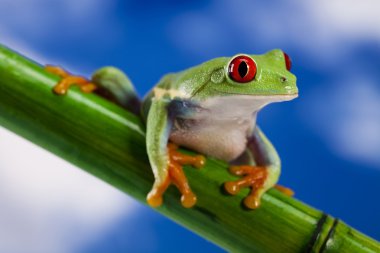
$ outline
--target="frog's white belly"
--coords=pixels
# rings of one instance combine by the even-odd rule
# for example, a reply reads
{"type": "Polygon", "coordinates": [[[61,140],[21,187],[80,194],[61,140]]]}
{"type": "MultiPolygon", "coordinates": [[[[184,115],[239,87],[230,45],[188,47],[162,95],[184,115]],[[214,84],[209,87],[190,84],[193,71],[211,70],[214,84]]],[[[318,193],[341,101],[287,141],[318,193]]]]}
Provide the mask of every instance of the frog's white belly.
{"type": "Polygon", "coordinates": [[[279,101],[279,97],[266,96],[230,95],[232,96],[219,97],[208,99],[204,101],[200,104],[201,109],[193,115],[192,119],[178,119],[174,124],[173,130],[170,135],[170,140],[177,144],[191,149],[203,154],[218,158],[226,161],[230,161],[235,159],[244,152],[249,134],[255,126],[256,122],[256,114],[261,108],[270,102],[279,101]]]}

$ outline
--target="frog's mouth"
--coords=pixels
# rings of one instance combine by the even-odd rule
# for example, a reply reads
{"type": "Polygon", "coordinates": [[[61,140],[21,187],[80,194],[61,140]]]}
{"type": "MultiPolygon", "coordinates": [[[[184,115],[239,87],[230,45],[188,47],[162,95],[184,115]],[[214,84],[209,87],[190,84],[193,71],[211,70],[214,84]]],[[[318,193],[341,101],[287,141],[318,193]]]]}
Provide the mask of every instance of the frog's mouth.
{"type": "MultiPolygon", "coordinates": [[[[298,93],[294,94],[287,94],[269,95],[248,95],[252,97],[252,100],[255,100],[264,105],[275,102],[279,102],[288,101],[292,100],[298,97],[298,93]]],[[[241,95],[246,97],[247,95],[243,95],[241,95]]]]}
{"type": "Polygon", "coordinates": [[[294,99],[298,97],[298,93],[294,93],[296,94],[288,94],[272,95],[268,97],[271,97],[279,99],[279,101],[289,101],[294,99]]]}
{"type": "Polygon", "coordinates": [[[237,93],[227,92],[220,92],[222,93],[226,96],[238,96],[251,97],[252,99],[259,100],[266,100],[270,102],[271,102],[290,101],[298,97],[298,93],[290,94],[277,94],[259,95],[254,95],[237,93]]]}
{"type": "Polygon", "coordinates": [[[298,97],[298,90],[297,88],[293,89],[289,88],[286,88],[285,92],[279,94],[275,93],[270,94],[251,94],[247,93],[233,92],[223,90],[215,89],[217,88],[212,88],[212,90],[216,92],[225,96],[240,96],[238,95],[245,96],[250,96],[259,99],[265,99],[265,98],[276,101],[288,101],[294,99],[298,97]]]}
{"type": "Polygon", "coordinates": [[[227,101],[231,99],[232,99],[237,102],[234,103],[239,104],[239,106],[235,108],[238,110],[244,108],[248,110],[253,110],[251,111],[256,112],[260,110],[267,105],[272,103],[289,101],[294,99],[298,97],[298,93],[294,94],[288,94],[266,95],[256,95],[234,94],[227,94],[227,92],[225,97],[227,101]]]}
{"type": "Polygon", "coordinates": [[[267,105],[274,102],[288,101],[296,98],[299,94],[273,95],[257,95],[259,96],[236,94],[227,94],[224,96],[214,97],[205,100],[200,103],[200,107],[201,107],[212,114],[213,115],[218,115],[219,118],[228,119],[232,118],[241,117],[246,117],[247,115],[251,115],[258,112],[262,108],[267,105]]]}

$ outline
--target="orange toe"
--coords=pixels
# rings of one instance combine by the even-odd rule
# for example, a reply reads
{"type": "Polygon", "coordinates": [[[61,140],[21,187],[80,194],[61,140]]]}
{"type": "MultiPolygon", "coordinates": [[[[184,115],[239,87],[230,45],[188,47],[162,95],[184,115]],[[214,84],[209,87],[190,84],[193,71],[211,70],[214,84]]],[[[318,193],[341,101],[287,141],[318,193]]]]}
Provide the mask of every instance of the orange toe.
{"type": "Polygon", "coordinates": [[[241,178],[235,181],[230,181],[225,183],[224,187],[227,192],[232,195],[236,195],[243,188],[250,187],[251,191],[249,195],[245,198],[243,202],[246,207],[252,209],[257,209],[260,205],[260,197],[257,193],[259,189],[263,188],[265,181],[267,178],[267,171],[266,167],[256,166],[249,166],[243,165],[245,166],[231,166],[229,170],[233,175],[241,176],[241,178]]]}
{"type": "Polygon", "coordinates": [[[294,192],[292,189],[279,185],[276,185],[273,187],[280,191],[286,195],[290,197],[294,196],[295,193],[294,192]]]}
{"type": "Polygon", "coordinates": [[[79,86],[82,92],[86,93],[90,93],[96,89],[97,87],[96,85],[92,83],[84,77],[72,75],[61,67],[48,65],[46,67],[45,65],[45,70],[50,73],[52,73],[61,77],[62,79],[54,86],[53,90],[55,94],[60,95],[65,95],[70,87],[74,85],[79,86]]]}
{"type": "Polygon", "coordinates": [[[168,169],[168,176],[166,180],[160,184],[154,186],[152,190],[148,195],[147,199],[149,206],[156,207],[162,204],[163,195],[170,184],[173,184],[177,187],[181,194],[181,202],[183,207],[189,208],[195,205],[197,201],[197,197],[192,191],[183,170],[183,165],[191,165],[195,167],[199,168],[203,166],[205,162],[205,158],[202,156],[191,156],[183,154],[177,151],[178,146],[169,142],[168,147],[169,158],[168,169]]]}

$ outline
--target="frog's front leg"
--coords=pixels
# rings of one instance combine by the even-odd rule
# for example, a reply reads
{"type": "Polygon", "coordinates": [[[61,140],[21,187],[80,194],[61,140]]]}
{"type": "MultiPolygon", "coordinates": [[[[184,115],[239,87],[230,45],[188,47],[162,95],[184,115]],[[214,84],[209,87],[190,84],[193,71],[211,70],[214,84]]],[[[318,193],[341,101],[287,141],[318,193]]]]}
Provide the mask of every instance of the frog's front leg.
{"type": "Polygon", "coordinates": [[[147,197],[147,201],[150,206],[156,207],[162,204],[163,200],[162,196],[171,183],[173,184],[178,188],[181,193],[181,202],[184,207],[192,207],[196,202],[196,195],[192,192],[187,179],[182,169],[182,165],[191,165],[198,168],[202,167],[206,159],[202,156],[190,156],[182,154],[177,151],[178,147],[174,144],[168,142],[170,131],[174,120],[168,115],[168,106],[170,101],[163,98],[153,98],[151,104],[147,120],[147,150],[149,158],[155,178],[154,184],[150,192],[147,197]]]}
{"type": "Polygon", "coordinates": [[[291,190],[284,187],[276,186],[280,174],[281,166],[280,159],[274,147],[258,127],[256,126],[248,140],[246,151],[252,162],[253,165],[234,165],[230,167],[229,171],[236,176],[241,176],[241,179],[234,181],[226,182],[224,185],[225,190],[229,193],[233,195],[237,194],[241,188],[247,187],[251,187],[251,192],[244,200],[244,205],[249,208],[252,209],[259,207],[261,198],[264,193],[271,188],[275,187],[289,195],[291,195],[291,190]]]}

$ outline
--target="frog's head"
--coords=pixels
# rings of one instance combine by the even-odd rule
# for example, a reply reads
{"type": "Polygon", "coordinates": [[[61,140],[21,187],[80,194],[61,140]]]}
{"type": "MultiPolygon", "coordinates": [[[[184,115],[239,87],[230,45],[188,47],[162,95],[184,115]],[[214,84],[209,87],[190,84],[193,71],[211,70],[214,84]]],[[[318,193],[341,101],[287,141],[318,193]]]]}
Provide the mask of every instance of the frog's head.
{"type": "Polygon", "coordinates": [[[293,99],[298,96],[298,89],[296,85],[296,77],[290,72],[291,66],[291,61],[288,55],[281,50],[276,49],[261,55],[253,55],[239,54],[230,58],[226,57],[218,58],[214,59],[194,68],[191,72],[193,77],[192,84],[197,83],[193,88],[192,92],[192,97],[202,99],[218,96],[239,95],[247,95],[265,97],[271,98],[270,101],[281,101],[293,99]]]}

